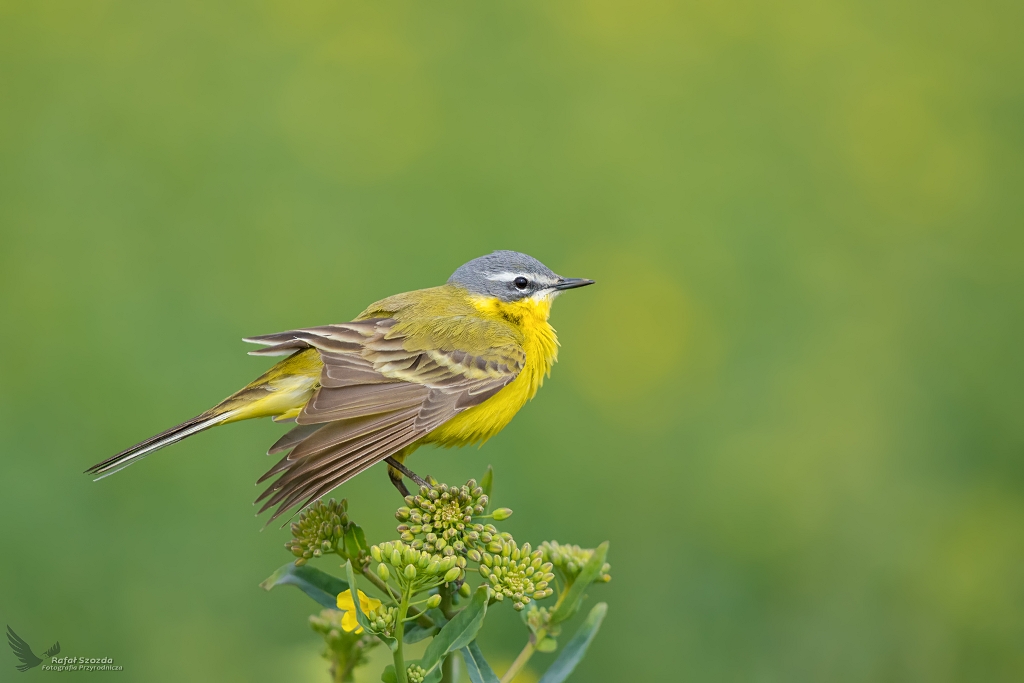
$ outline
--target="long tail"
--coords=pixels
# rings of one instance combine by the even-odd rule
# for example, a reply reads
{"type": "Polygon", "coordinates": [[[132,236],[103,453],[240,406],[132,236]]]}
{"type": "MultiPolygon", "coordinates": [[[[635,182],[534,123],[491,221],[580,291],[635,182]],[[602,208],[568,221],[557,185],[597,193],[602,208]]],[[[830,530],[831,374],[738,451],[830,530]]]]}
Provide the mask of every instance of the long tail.
{"type": "Polygon", "coordinates": [[[272,417],[279,420],[294,418],[309,399],[318,384],[322,362],[316,349],[303,349],[278,363],[261,376],[211,409],[187,421],[137,444],[89,468],[85,473],[98,475],[97,480],[115,473],[156,451],[212,427],[229,422],[262,417],[272,417]]]}
{"type": "Polygon", "coordinates": [[[229,420],[240,412],[240,408],[212,415],[207,412],[141,442],[89,468],[86,473],[99,475],[96,480],[112,475],[158,450],[200,432],[229,420]]]}

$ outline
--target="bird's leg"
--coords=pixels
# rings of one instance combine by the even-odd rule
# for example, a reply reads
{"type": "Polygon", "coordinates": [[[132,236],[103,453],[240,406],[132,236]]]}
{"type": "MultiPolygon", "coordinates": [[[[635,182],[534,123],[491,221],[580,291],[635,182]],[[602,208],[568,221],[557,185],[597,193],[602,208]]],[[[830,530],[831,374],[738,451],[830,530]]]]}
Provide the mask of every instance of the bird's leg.
{"type": "Polygon", "coordinates": [[[400,471],[389,465],[388,468],[388,474],[391,482],[403,497],[403,498],[409,495],[409,491],[404,483],[402,474],[400,471]]]}
{"type": "Polygon", "coordinates": [[[410,495],[402,479],[403,474],[420,486],[429,486],[429,483],[406,467],[403,463],[393,457],[389,456],[385,460],[389,466],[388,471],[391,481],[403,496],[410,495]]]}

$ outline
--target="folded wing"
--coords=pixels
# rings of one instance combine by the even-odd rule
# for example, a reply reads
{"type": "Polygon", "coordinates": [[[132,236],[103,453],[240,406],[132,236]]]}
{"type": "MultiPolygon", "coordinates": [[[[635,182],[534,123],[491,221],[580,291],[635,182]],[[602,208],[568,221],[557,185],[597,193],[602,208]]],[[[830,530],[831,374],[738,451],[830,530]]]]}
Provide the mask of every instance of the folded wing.
{"type": "Polygon", "coordinates": [[[271,447],[269,453],[289,452],[260,479],[260,483],[279,475],[256,501],[264,501],[260,513],[276,505],[272,520],[296,505],[306,506],[374,464],[407,447],[460,412],[477,405],[494,395],[517,376],[526,359],[513,329],[492,321],[461,321],[462,329],[446,318],[444,326],[431,327],[430,321],[420,321],[413,336],[395,318],[373,318],[344,324],[310,328],[245,340],[268,346],[253,354],[280,355],[311,347],[317,349],[324,363],[319,388],[296,419],[297,426],[271,447]]]}

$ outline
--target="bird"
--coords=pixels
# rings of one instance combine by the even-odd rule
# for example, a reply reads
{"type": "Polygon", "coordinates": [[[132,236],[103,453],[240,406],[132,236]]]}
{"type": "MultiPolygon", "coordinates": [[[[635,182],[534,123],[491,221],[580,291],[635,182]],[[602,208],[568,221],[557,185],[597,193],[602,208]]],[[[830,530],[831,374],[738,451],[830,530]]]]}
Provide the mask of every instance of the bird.
{"type": "MultiPolygon", "coordinates": [[[[7,636],[9,644],[17,658],[21,661],[21,664],[15,666],[19,671],[24,672],[41,664],[43,659],[35,655],[26,641],[16,634],[11,627],[7,624],[7,636]]],[[[45,657],[54,657],[60,653],[60,644],[57,640],[44,654],[45,657]]]]}
{"type": "Polygon", "coordinates": [[[503,429],[526,403],[535,396],[557,359],[558,340],[548,321],[553,300],[562,292],[593,284],[594,280],[559,276],[537,259],[516,251],[500,250],[474,259],[457,268],[444,285],[397,294],[373,303],[352,321],[247,338],[243,341],[263,346],[249,355],[285,357],[257,379],[203,413],[139,443],[85,470],[100,480],[169,445],[213,427],[248,419],[268,417],[295,425],[268,449],[268,455],[285,453],[256,483],[273,480],[254,503],[263,503],[257,515],[275,506],[268,523],[293,507],[304,508],[380,461],[387,461],[389,480],[406,497],[405,476],[421,487],[428,483],[405,466],[405,459],[422,444],[446,447],[481,444],[503,429]]]}

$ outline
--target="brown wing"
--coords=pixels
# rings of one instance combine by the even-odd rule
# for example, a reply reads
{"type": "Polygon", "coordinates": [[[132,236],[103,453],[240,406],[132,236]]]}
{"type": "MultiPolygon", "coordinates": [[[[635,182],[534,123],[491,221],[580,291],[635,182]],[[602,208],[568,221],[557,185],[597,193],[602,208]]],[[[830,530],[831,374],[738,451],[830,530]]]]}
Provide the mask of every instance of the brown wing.
{"type": "Polygon", "coordinates": [[[452,338],[480,339],[480,334],[453,335],[450,326],[438,331],[445,339],[435,345],[419,325],[415,341],[403,333],[393,318],[378,318],[247,339],[269,347],[252,353],[263,355],[276,355],[304,348],[316,348],[324,362],[319,387],[296,420],[298,425],[270,448],[270,453],[290,451],[258,481],[281,475],[256,500],[265,500],[260,512],[277,505],[272,520],[296,505],[306,506],[365,469],[408,446],[460,412],[487,400],[517,376],[525,361],[525,354],[515,338],[488,328],[485,337],[498,343],[473,353],[453,347],[452,338]]]}

